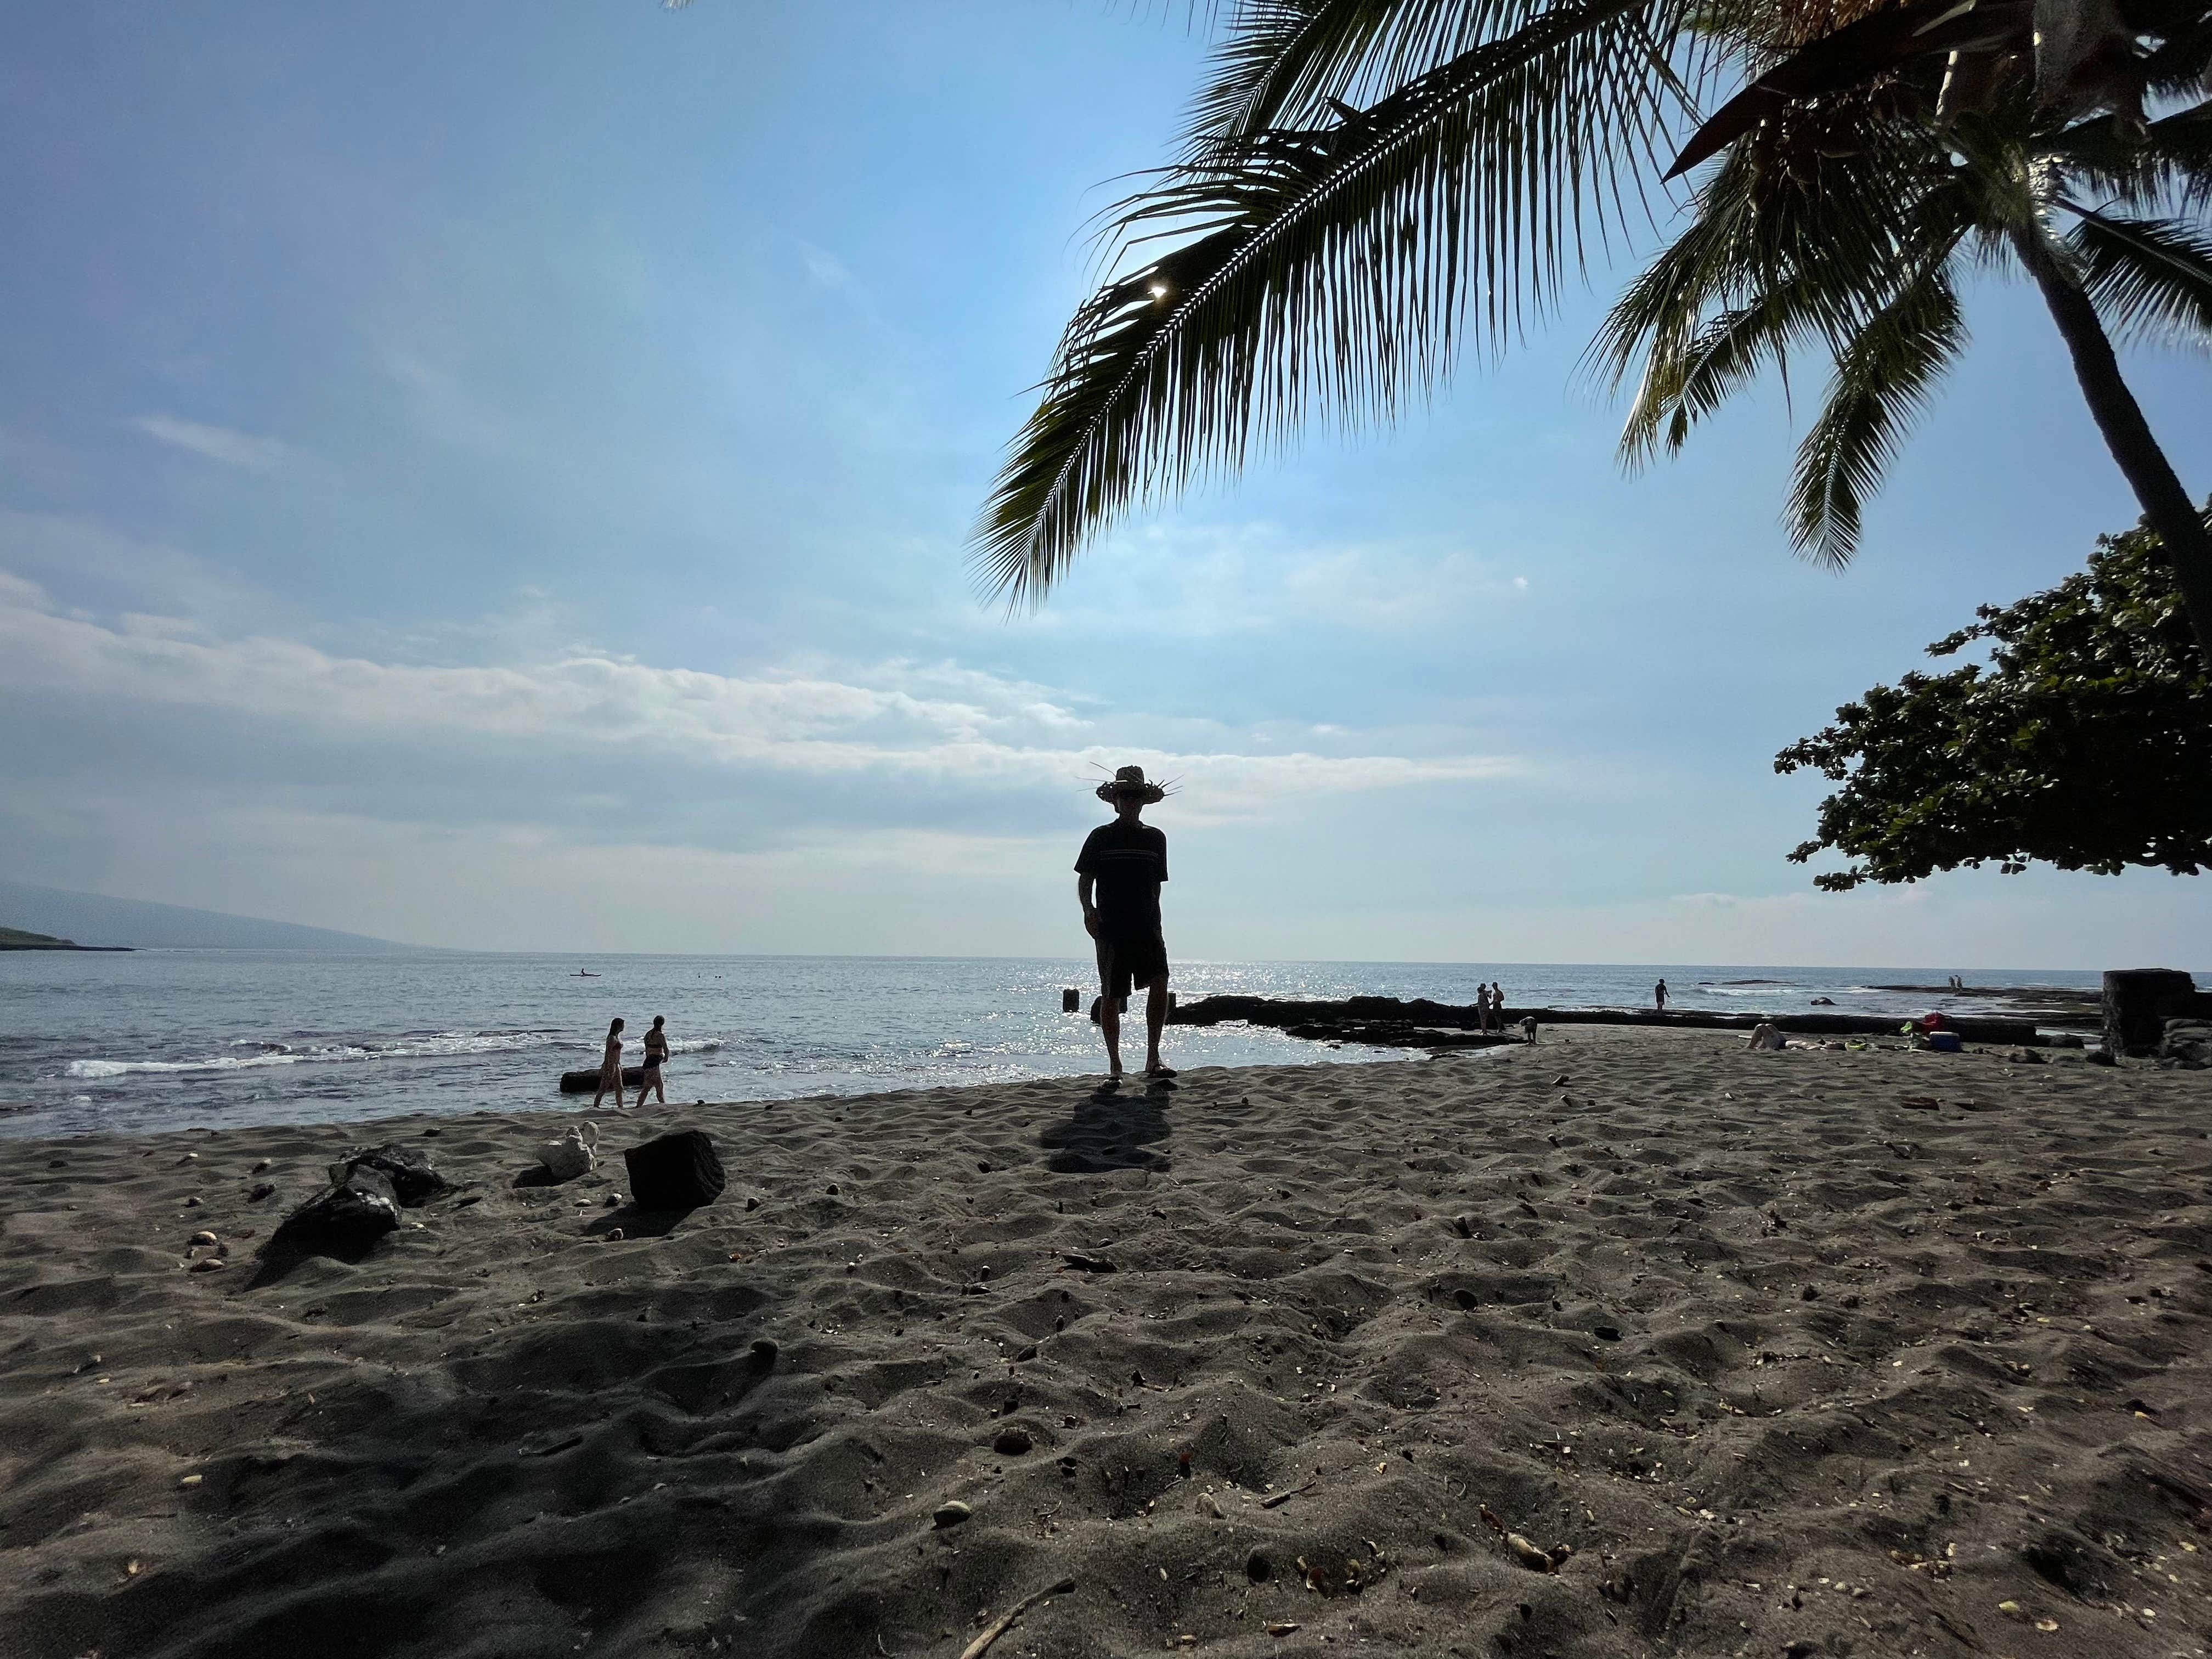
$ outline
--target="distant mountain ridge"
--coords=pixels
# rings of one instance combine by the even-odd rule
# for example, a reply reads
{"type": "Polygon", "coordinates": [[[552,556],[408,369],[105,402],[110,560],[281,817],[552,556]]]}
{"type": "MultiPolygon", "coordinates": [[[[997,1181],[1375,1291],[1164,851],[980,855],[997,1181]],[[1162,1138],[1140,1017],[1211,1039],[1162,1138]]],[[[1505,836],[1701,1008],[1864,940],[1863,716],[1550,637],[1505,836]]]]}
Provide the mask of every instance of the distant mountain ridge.
{"type": "Polygon", "coordinates": [[[424,948],[338,931],[155,902],[125,899],[0,880],[0,927],[64,938],[83,946],[131,946],[147,948],[284,949],[361,954],[404,951],[424,948]]]}

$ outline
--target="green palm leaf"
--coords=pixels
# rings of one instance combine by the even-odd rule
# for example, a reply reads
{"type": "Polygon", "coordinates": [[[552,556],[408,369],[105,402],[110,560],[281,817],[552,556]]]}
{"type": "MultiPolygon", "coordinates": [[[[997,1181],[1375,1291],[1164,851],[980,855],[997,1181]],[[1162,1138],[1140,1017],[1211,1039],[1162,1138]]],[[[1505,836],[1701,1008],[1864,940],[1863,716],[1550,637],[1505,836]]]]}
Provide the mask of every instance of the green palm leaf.
{"type": "Polygon", "coordinates": [[[2142,211],[2170,206],[2179,213],[2195,216],[2212,208],[2212,99],[2148,124],[2139,136],[2110,118],[2097,118],[2065,129],[2048,141],[2047,152],[2079,184],[2108,194],[2117,204],[2142,211]]]}
{"type": "MultiPolygon", "coordinates": [[[[1968,202],[1947,169],[1915,167],[1916,146],[1876,138],[1850,156],[1819,159],[1816,171],[1804,180],[1783,175],[1749,146],[1734,148],[1701,186],[1693,220],[1614,304],[1589,357],[1616,388],[1644,362],[1620,445],[1624,461],[1640,465],[1660,447],[1679,450],[1692,426],[1770,366],[1787,377],[1791,350],[1816,346],[1827,356],[1844,351],[1867,319],[1953,256],[1966,228],[1968,202]]],[[[1776,135],[1778,145],[1792,142],[1786,130],[1776,135]]]]}
{"type": "Polygon", "coordinates": [[[1160,175],[1157,185],[1120,204],[1114,225],[1125,251],[1172,245],[1140,268],[1109,281],[1070,323],[1038,407],[1019,435],[977,531],[977,563],[984,586],[1017,603],[1042,598],[1083,541],[1144,493],[1182,487],[1202,467],[1240,461],[1253,438],[1279,435],[1322,398],[1346,420],[1392,413],[1405,392],[1427,386],[1452,356],[1462,307],[1472,289],[1493,338],[1517,326],[1526,302],[1544,303],[1579,254],[1579,219],[1593,181],[1611,174],[1628,146],[1654,147],[1658,94],[1644,67],[1646,17],[1679,0],[1585,0],[1550,9],[1510,36],[1468,50],[1381,101],[1321,128],[1261,130],[1160,175]]]}
{"type": "Polygon", "coordinates": [[[1963,348],[1967,334],[1955,291],[1940,267],[1920,278],[1874,316],[1836,356],[1834,374],[1820,414],[1800,446],[1789,499],[1788,519],[1797,547],[1821,562],[1840,566],[1855,551],[1860,531],[1862,503],[1872,494],[1940,374],[1963,348]]]}
{"type": "Polygon", "coordinates": [[[1373,102],[1485,41],[1509,37],[1537,19],[1548,0],[1243,0],[1212,58],[1213,77],[1196,98],[1185,134],[1189,155],[1197,158],[1218,143],[1278,127],[1315,125],[1348,107],[1373,102]]]}
{"type": "Polygon", "coordinates": [[[2212,238],[2177,222],[2119,218],[2076,208],[2080,219],[2068,240],[2080,270],[2082,288],[2106,316],[2126,330],[2201,343],[2212,341],[2212,238]]]}
{"type": "Polygon", "coordinates": [[[1321,119],[1337,104],[1370,100],[1418,77],[1483,40],[1526,21],[1528,6],[1491,0],[1245,0],[1213,54],[1213,77],[1195,101],[1186,134],[1194,155],[1222,140],[1321,119]]]}

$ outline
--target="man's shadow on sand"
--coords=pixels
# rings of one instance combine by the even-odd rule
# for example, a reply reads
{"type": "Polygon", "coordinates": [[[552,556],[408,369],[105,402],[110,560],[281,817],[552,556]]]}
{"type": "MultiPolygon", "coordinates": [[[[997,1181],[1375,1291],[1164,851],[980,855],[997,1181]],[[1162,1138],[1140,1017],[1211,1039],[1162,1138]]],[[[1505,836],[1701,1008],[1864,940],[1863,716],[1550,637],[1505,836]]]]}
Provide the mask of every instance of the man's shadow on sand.
{"type": "Polygon", "coordinates": [[[1040,1135],[1040,1145],[1050,1152],[1047,1166],[1055,1172],[1082,1174],[1133,1169],[1164,1172],[1171,1166],[1170,1158],[1146,1147],[1166,1139],[1170,1131],[1164,1109],[1172,1097],[1166,1088],[1146,1088],[1140,1079],[1132,1079],[1115,1090],[1089,1085],[1073,1098],[1069,1121],[1050,1126],[1040,1135]]]}

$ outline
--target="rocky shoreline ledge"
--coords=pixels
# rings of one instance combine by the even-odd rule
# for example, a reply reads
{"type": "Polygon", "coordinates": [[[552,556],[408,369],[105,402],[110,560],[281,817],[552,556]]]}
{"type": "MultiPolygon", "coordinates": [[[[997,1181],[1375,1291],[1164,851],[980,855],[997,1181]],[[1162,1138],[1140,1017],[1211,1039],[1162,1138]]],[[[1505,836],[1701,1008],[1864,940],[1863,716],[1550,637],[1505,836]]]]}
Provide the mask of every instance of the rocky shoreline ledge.
{"type": "Polygon", "coordinates": [[[134,947],[85,945],[66,939],[9,927],[0,927],[0,951],[46,951],[102,952],[128,952],[134,947]]]}
{"type": "MultiPolygon", "coordinates": [[[[1177,1006],[1169,1017],[1173,1024],[1208,1025],[1238,1020],[1277,1028],[1296,1036],[1390,1047],[1446,1048],[1495,1046],[1522,1042],[1517,1030],[1483,1033],[1473,1006],[1367,995],[1334,1000],[1295,1000],[1218,994],[1177,1006]]],[[[1608,1025],[1668,1030],[1749,1030],[1764,1023],[1787,1033],[1823,1036],[1895,1036],[1903,1022],[1899,1017],[1820,1013],[1770,1013],[1582,1008],[1507,1007],[1501,1016],[1505,1026],[1515,1029],[1524,1017],[1534,1016],[1539,1026],[1608,1025]]],[[[1946,1015],[1945,1025],[1967,1042],[2033,1048],[2046,1042],[2033,1020],[1946,1015]]]]}

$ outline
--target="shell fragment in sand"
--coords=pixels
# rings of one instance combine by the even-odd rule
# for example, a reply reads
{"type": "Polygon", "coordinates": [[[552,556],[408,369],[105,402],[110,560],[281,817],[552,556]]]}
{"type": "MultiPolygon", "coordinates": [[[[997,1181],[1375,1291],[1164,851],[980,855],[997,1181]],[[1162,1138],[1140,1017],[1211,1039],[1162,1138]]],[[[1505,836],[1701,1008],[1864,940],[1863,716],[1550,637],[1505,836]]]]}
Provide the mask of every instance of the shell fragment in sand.
{"type": "Polygon", "coordinates": [[[1553,1571],[1556,1565],[1551,1555],[1519,1533],[1508,1533],[1504,1540],[1509,1550],[1519,1564],[1534,1571],[1547,1573],[1553,1571]]]}

